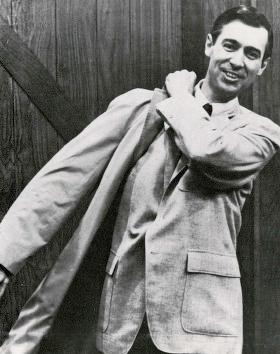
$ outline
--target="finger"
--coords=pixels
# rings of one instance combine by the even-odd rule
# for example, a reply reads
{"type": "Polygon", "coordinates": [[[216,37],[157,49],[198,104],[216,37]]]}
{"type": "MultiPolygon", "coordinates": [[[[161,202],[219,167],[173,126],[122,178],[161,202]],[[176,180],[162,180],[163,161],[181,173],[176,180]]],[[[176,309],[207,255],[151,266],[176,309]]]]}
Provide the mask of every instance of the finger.
{"type": "Polygon", "coordinates": [[[183,73],[188,76],[196,76],[196,73],[193,71],[189,71],[185,69],[181,71],[183,72],[183,73]]]}
{"type": "Polygon", "coordinates": [[[198,77],[197,76],[195,72],[193,70],[191,73],[194,78],[198,77]]]}
{"type": "Polygon", "coordinates": [[[187,71],[184,73],[188,78],[191,77],[196,77],[196,75],[194,71],[187,71]]]}
{"type": "Polygon", "coordinates": [[[169,77],[174,77],[178,75],[180,73],[178,72],[172,72],[174,73],[170,73],[166,76],[169,77]]]}
{"type": "Polygon", "coordinates": [[[168,74],[166,78],[166,81],[170,81],[173,76],[173,74],[168,74]]]}

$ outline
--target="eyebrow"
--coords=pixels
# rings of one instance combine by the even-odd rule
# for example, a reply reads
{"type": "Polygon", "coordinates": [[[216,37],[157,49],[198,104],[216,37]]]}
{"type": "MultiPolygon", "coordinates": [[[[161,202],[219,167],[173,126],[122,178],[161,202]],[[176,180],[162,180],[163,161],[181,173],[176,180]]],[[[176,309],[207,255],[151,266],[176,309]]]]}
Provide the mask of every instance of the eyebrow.
{"type": "MultiPolygon", "coordinates": [[[[232,43],[233,44],[237,46],[241,45],[240,44],[237,40],[229,38],[224,38],[222,42],[223,42],[223,43],[227,41],[232,43]]],[[[261,51],[258,49],[252,46],[246,46],[246,49],[252,51],[256,52],[260,57],[261,55],[261,51]]]]}

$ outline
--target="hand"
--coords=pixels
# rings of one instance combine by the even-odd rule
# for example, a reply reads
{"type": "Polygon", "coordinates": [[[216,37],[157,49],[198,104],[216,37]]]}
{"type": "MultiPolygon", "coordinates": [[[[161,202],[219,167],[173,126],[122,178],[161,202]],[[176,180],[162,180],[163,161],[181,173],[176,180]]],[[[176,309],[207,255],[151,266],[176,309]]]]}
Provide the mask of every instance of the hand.
{"type": "Polygon", "coordinates": [[[171,97],[178,96],[182,96],[187,93],[193,94],[193,92],[196,80],[196,74],[192,71],[184,70],[180,70],[182,71],[175,71],[174,73],[170,73],[166,78],[165,85],[168,93],[171,97]]]}
{"type": "Polygon", "coordinates": [[[6,287],[9,281],[9,279],[7,275],[2,271],[0,269],[0,300],[3,295],[6,287]]]}

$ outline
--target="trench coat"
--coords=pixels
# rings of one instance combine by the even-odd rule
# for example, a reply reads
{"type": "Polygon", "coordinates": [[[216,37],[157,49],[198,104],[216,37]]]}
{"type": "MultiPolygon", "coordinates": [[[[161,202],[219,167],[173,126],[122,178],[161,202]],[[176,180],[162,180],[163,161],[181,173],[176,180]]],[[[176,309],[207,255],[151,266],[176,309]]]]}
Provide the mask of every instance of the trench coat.
{"type": "Polygon", "coordinates": [[[0,226],[1,249],[0,253],[1,263],[14,274],[20,270],[25,260],[40,247],[44,246],[55,233],[75,208],[83,195],[89,192],[94,196],[77,229],[52,268],[22,309],[19,317],[10,332],[8,338],[0,349],[0,354],[37,353],[40,349],[40,343],[50,329],[66,294],[89,248],[107,213],[121,183],[127,172],[145,151],[163,126],[163,121],[156,112],[156,104],[167,97],[166,91],[155,89],[153,98],[149,90],[142,90],[135,89],[125,94],[125,99],[122,95],[113,100],[105,113],[100,116],[80,134],[63,148],[46,164],[26,187],[11,208],[0,226]],[[46,219],[38,222],[42,217],[40,211],[42,199],[49,204],[49,212],[46,219]],[[112,134],[104,143],[102,135],[110,124],[112,134]],[[55,206],[50,198],[54,197],[57,192],[59,196],[55,206]],[[67,198],[67,203],[59,205],[59,200],[67,198]],[[14,218],[15,215],[20,216],[16,227],[14,218]],[[23,221],[28,214],[29,226],[23,221]],[[149,104],[148,113],[142,111],[149,104]],[[94,169],[90,161],[95,161],[94,169]],[[34,218],[30,220],[30,210],[34,218]],[[93,141],[96,150],[92,150],[93,141]],[[74,188],[69,195],[69,188],[74,188]],[[65,182],[68,188],[62,187],[65,182]],[[16,241],[11,243],[11,237],[16,241]],[[4,244],[10,246],[5,249],[4,244]],[[57,213],[51,213],[55,209],[57,213]]]}
{"type": "MultiPolygon", "coordinates": [[[[156,89],[148,114],[142,114],[151,100],[151,92],[147,90],[134,91],[116,99],[109,106],[108,111],[65,147],[37,174],[12,207],[3,221],[0,230],[1,244],[7,245],[0,255],[1,262],[13,273],[18,271],[27,257],[34,251],[48,242],[51,236],[75,207],[80,197],[91,189],[95,189],[94,196],[78,228],[58,259],[55,265],[25,306],[1,351],[4,354],[21,353],[34,353],[38,350],[41,338],[45,335],[52,324],[63,298],[73,279],[87,250],[102,222],[126,173],[146,150],[162,127],[163,119],[155,109],[157,103],[167,97],[163,91],[156,89]],[[110,127],[104,146],[103,132],[108,123],[110,127]],[[15,239],[20,234],[20,242],[11,242],[11,230],[15,239]],[[32,200],[32,214],[26,204],[26,200],[32,200]],[[53,205],[53,196],[58,190],[60,194],[53,205]],[[47,213],[41,215],[42,199],[47,213]],[[71,186],[66,180],[71,175],[71,186]],[[95,140],[94,144],[89,143],[91,137],[95,140]],[[51,207],[45,207],[49,199],[51,207]],[[13,215],[18,215],[16,223],[13,215]],[[81,145],[82,149],[74,148],[81,145]],[[53,189],[50,194],[50,185],[53,189]]],[[[214,126],[209,130],[204,140],[195,142],[196,134],[186,126],[185,137],[189,142],[180,147],[183,153],[194,158],[193,166],[182,177],[180,184],[181,190],[190,191],[189,198],[194,186],[206,184],[219,190],[208,204],[203,189],[195,192],[201,210],[207,209],[214,218],[216,208],[224,209],[224,230],[236,227],[236,230],[226,230],[233,234],[232,247],[236,242],[235,235],[239,232],[240,222],[239,215],[246,196],[251,192],[253,180],[275,152],[280,145],[280,129],[271,121],[243,109],[241,113],[243,118],[232,123],[231,131],[239,131],[239,141],[228,141],[225,148],[214,126]],[[227,191],[242,188],[242,193],[228,195],[227,191]],[[202,172],[199,160],[203,155],[206,162],[202,172]],[[246,162],[235,154],[236,148],[246,162]],[[213,168],[219,160],[219,169],[213,168]],[[230,215],[226,214],[226,209],[231,209],[230,215]],[[197,177],[202,179],[197,185],[197,177]],[[220,153],[224,148],[227,154],[220,153]],[[225,168],[232,164],[232,169],[225,168]],[[192,145],[192,151],[187,150],[192,145]],[[248,130],[242,128],[249,126],[248,130]]],[[[189,333],[190,346],[208,354],[203,342],[197,347],[196,334],[201,334],[202,318],[200,322],[200,330],[188,317],[192,318],[191,311],[202,303],[204,310],[209,310],[206,297],[201,299],[198,295],[207,283],[216,294],[223,289],[229,293],[234,289],[237,300],[235,313],[226,305],[232,321],[237,322],[236,328],[239,337],[237,341],[222,328],[222,334],[215,332],[220,323],[215,320],[215,327],[210,336],[216,337],[212,342],[213,353],[224,347],[224,342],[232,340],[228,353],[239,353],[241,349],[240,334],[242,330],[240,313],[241,303],[238,265],[231,248],[228,256],[217,252],[208,252],[198,246],[188,251],[187,273],[192,285],[186,290],[194,292],[184,303],[183,310],[187,315],[182,324],[189,333]],[[227,278],[234,278],[234,287],[232,281],[227,278]],[[217,286],[212,286],[213,280],[217,286]]],[[[180,116],[186,113],[183,106],[177,101],[161,105],[161,110],[168,119],[175,131],[180,131],[180,127],[173,126],[171,122],[174,108],[178,104],[177,111],[180,116]]],[[[197,131],[205,128],[203,122],[198,120],[195,124],[197,131]]],[[[200,227],[197,219],[192,225],[200,227]]],[[[217,234],[213,239],[214,244],[218,239],[217,234]]],[[[225,327],[232,327],[228,320],[225,327]]],[[[200,230],[202,234],[206,236],[206,230],[200,230]]]]}

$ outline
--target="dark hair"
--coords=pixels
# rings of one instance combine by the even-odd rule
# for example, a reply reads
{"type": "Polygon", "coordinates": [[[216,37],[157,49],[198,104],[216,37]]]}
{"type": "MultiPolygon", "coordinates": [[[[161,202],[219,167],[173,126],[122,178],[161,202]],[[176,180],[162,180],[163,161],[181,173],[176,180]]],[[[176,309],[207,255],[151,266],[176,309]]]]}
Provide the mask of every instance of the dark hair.
{"type": "Polygon", "coordinates": [[[216,19],[210,32],[212,36],[213,41],[214,45],[216,41],[222,30],[223,26],[233,21],[238,20],[242,22],[247,25],[258,28],[261,27],[265,28],[268,32],[268,40],[265,51],[263,59],[270,57],[272,53],[273,43],[273,32],[270,24],[266,17],[262,14],[257,12],[257,9],[251,6],[241,5],[230,9],[224,12],[216,19]]]}

